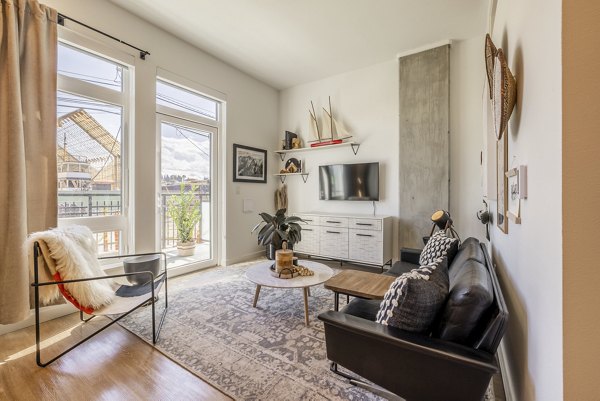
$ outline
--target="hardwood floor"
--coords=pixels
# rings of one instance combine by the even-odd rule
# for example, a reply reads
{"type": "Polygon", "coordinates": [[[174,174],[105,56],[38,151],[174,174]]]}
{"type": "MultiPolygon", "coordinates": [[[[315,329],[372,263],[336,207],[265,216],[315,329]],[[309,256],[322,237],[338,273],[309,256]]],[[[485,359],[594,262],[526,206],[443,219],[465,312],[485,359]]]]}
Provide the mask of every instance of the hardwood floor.
{"type": "MultiPolygon", "coordinates": [[[[62,400],[218,400],[232,400],[219,391],[186,370],[134,335],[117,325],[114,325],[45,368],[38,367],[35,362],[35,332],[33,326],[0,336],[0,400],[62,400]]],[[[44,324],[42,338],[46,339],[42,353],[42,360],[46,360],[106,322],[105,318],[96,318],[82,326],[76,313],[44,324]]]]}

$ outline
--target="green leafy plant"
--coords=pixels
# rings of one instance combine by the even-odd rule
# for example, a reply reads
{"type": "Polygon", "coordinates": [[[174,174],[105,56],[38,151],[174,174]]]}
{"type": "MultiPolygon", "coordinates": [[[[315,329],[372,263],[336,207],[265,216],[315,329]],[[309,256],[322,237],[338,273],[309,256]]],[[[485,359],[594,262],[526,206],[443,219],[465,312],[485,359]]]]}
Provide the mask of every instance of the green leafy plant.
{"type": "Polygon", "coordinates": [[[277,211],[275,215],[271,215],[267,213],[263,212],[259,214],[262,219],[251,231],[253,233],[260,229],[258,233],[258,244],[264,246],[272,244],[277,248],[281,248],[283,241],[287,241],[290,247],[301,240],[301,233],[302,227],[298,223],[304,221],[296,216],[285,216],[286,209],[282,208],[277,211]]]}
{"type": "Polygon", "coordinates": [[[195,226],[201,219],[201,211],[200,213],[201,204],[200,200],[196,197],[197,185],[192,185],[190,192],[185,190],[185,184],[181,183],[180,193],[169,197],[167,204],[167,213],[174,223],[177,229],[179,242],[184,243],[193,241],[193,234],[195,226]]]}

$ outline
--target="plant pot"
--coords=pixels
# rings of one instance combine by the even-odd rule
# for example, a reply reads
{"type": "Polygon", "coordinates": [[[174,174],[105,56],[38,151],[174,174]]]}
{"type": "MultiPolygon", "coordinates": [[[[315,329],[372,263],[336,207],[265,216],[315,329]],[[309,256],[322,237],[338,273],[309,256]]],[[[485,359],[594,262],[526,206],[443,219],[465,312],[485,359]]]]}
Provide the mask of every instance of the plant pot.
{"type": "Polygon", "coordinates": [[[178,256],[190,256],[194,255],[196,246],[195,240],[183,243],[179,242],[177,244],[178,256]]]}

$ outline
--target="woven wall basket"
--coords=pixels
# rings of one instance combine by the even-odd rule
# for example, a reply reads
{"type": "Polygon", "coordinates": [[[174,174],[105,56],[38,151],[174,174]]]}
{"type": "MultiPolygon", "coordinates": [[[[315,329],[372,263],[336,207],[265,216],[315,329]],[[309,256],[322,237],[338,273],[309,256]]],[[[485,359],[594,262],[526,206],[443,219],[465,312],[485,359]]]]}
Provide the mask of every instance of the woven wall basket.
{"type": "Polygon", "coordinates": [[[494,65],[493,85],[492,98],[493,111],[494,129],[498,140],[502,138],[503,133],[505,132],[516,101],[516,81],[508,66],[507,62],[502,49],[498,49],[494,65]]]}
{"type": "Polygon", "coordinates": [[[494,44],[489,34],[486,34],[485,43],[485,56],[486,70],[489,88],[489,94],[491,100],[492,98],[493,86],[494,63],[497,53],[497,49],[494,44]]]}

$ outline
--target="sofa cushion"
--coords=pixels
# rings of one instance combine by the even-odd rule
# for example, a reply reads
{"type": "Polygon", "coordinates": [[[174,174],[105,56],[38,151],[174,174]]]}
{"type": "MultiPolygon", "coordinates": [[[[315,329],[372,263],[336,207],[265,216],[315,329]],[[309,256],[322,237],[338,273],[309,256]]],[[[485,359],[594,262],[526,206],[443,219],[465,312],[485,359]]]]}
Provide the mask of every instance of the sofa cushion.
{"type": "Polygon", "coordinates": [[[433,332],[434,337],[466,345],[472,346],[478,335],[477,331],[479,320],[492,303],[494,297],[492,283],[486,266],[475,260],[466,260],[450,279],[450,288],[446,303],[442,309],[439,320],[433,332]]]}
{"type": "Polygon", "coordinates": [[[459,248],[457,253],[453,261],[449,264],[449,268],[450,280],[452,281],[455,275],[459,272],[462,265],[469,260],[473,260],[485,265],[485,258],[482,250],[479,241],[475,238],[470,237],[463,242],[459,248]]]}
{"type": "Polygon", "coordinates": [[[395,327],[408,331],[422,333],[428,332],[445,300],[448,293],[448,285],[447,258],[441,258],[428,265],[419,267],[401,275],[394,282],[385,295],[376,318],[378,323],[395,327]]]}
{"type": "Polygon", "coordinates": [[[458,248],[458,240],[447,236],[445,230],[440,230],[433,235],[428,241],[420,255],[419,262],[421,266],[429,265],[436,259],[447,257],[450,252],[452,260],[458,248]]]}
{"type": "Polygon", "coordinates": [[[354,298],[351,302],[346,305],[341,311],[341,312],[365,319],[371,321],[376,321],[376,316],[379,310],[381,301],[377,300],[370,300],[358,298],[354,298]]]}

